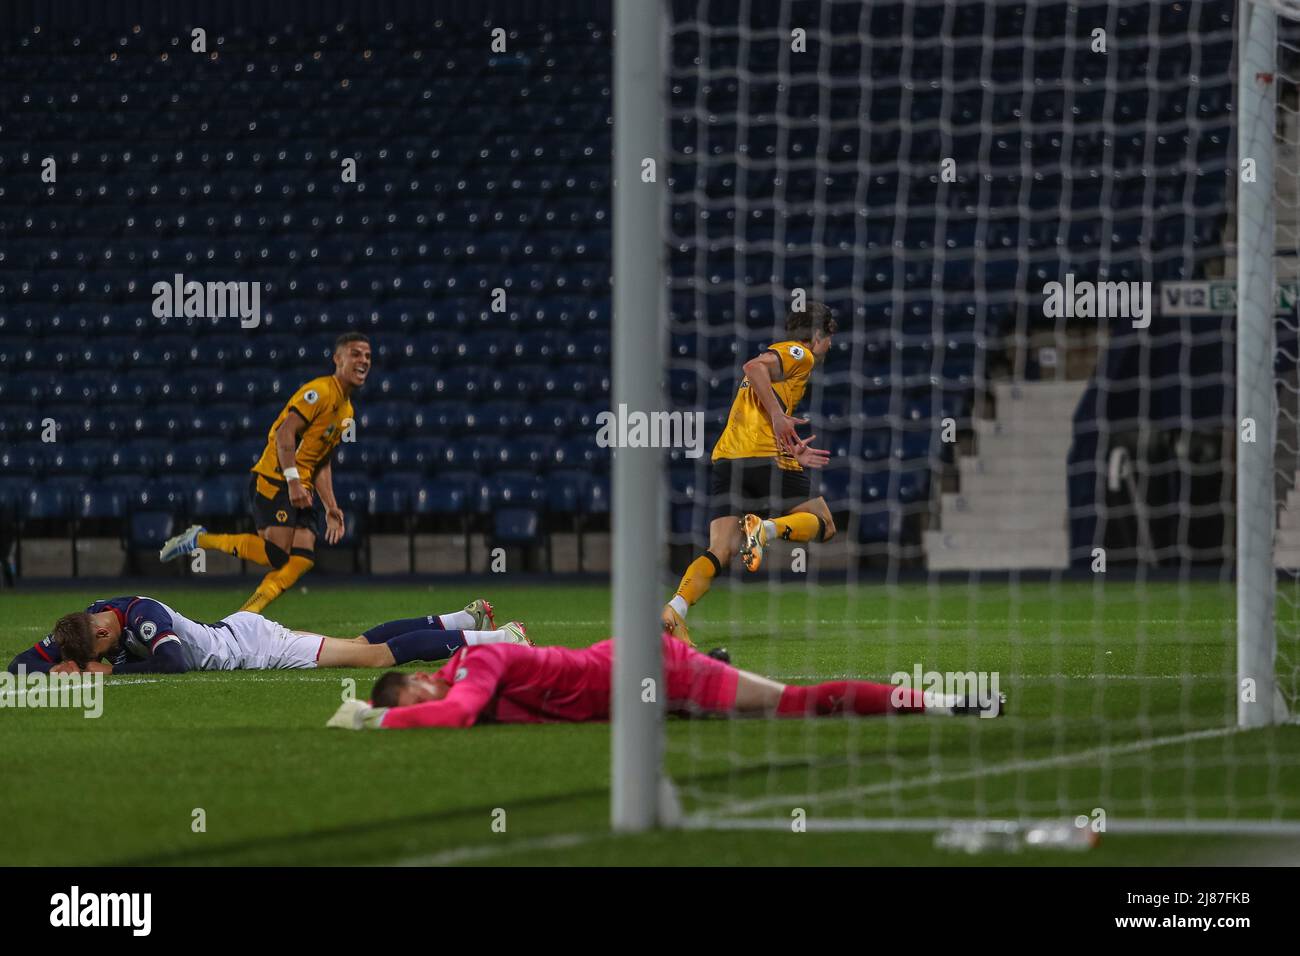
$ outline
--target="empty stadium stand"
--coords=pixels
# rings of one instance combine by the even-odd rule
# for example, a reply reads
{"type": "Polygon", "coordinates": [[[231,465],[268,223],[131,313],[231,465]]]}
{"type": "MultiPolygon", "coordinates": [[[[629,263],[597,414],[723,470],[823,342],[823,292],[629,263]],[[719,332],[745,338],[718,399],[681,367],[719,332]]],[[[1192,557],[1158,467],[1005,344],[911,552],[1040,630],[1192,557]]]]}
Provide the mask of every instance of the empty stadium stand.
{"type": "MultiPolygon", "coordinates": [[[[215,29],[206,56],[189,53],[187,28],[49,27],[0,35],[0,540],[114,535],[138,559],[185,522],[243,523],[246,475],[284,398],[303,380],[325,372],[332,338],[351,329],[372,335],[376,364],[358,405],[358,441],[340,449],[335,475],[355,562],[364,567],[368,535],[440,530],[531,549],[552,535],[608,528],[609,452],[594,442],[594,416],[610,404],[610,55],[608,18],[512,24],[508,54],[488,54],[481,20],[215,29]],[[261,282],[262,323],[251,330],[228,318],[157,318],[151,287],[178,274],[193,280],[261,282]],[[57,182],[42,182],[44,158],[56,159],[57,182]],[[357,182],[340,176],[345,158],[357,160],[357,182]],[[493,289],[505,290],[505,311],[493,311],[493,289]]],[[[733,30],[706,37],[694,3],[676,2],[671,61],[670,378],[666,385],[675,407],[706,410],[710,443],[721,429],[743,360],[772,337],[786,288],[812,288],[835,308],[845,329],[810,395],[816,430],[837,456],[819,480],[862,560],[890,550],[921,563],[925,530],[941,526],[940,493],[959,482],[953,445],[939,440],[937,422],[952,417],[969,439],[998,379],[1038,377],[1024,353],[1042,284],[1070,271],[1122,279],[1190,279],[1220,258],[1227,199],[1233,4],[1126,4],[1112,21],[1097,3],[958,4],[954,26],[944,4],[834,3],[822,8],[831,56],[790,61],[791,82],[775,81],[780,39],[741,44],[733,30]],[[1115,34],[1110,57],[1065,63],[1052,49],[1071,30],[1101,22],[1115,34]],[[899,59],[902,31],[924,44],[944,30],[997,44],[959,43],[950,58],[899,59]],[[957,158],[958,181],[940,184],[931,167],[937,155],[957,158]],[[1152,29],[1175,39],[1154,56],[1141,42],[1152,29]],[[705,42],[716,74],[702,77],[693,65],[705,42]],[[1026,88],[1025,32],[1040,44],[1026,88]],[[736,67],[749,69],[743,116],[736,67]]],[[[706,461],[675,457],[670,465],[673,541],[701,534],[706,461]]],[[[738,4],[710,3],[707,17],[734,25],[738,4]]],[[[750,27],[779,26],[755,3],[750,27]]]]}

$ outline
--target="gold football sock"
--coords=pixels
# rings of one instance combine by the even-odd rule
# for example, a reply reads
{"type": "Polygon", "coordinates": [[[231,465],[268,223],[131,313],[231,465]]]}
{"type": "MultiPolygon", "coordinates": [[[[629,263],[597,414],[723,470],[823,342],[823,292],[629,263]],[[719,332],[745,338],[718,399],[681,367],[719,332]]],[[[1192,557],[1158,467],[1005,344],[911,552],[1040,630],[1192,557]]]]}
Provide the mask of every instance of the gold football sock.
{"type": "Polygon", "coordinates": [[[720,569],[719,562],[711,552],[707,551],[692,561],[682,578],[676,593],[689,605],[697,603],[709,589],[713,579],[720,569]]]}
{"type": "Polygon", "coordinates": [[[812,513],[800,512],[773,519],[774,524],[777,530],[777,537],[782,540],[803,542],[808,541],[820,540],[821,532],[821,523],[818,517],[812,513]]]}
{"type": "Polygon", "coordinates": [[[266,552],[266,542],[258,535],[249,533],[239,534],[212,534],[204,532],[197,536],[197,546],[207,550],[215,550],[266,566],[271,564],[266,552]]]}
{"type": "Polygon", "coordinates": [[[314,561],[299,555],[291,555],[287,563],[282,567],[268,573],[255,591],[240,609],[259,613],[313,567],[314,561]]]}

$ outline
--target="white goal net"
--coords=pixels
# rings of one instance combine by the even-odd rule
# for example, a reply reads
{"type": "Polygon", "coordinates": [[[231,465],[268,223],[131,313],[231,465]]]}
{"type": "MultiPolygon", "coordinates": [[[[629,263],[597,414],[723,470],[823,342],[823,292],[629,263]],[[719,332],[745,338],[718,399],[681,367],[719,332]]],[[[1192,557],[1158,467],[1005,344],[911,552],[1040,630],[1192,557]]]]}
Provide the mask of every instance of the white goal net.
{"type": "MultiPolygon", "coordinates": [[[[1235,2],[684,1],[668,5],[665,108],[668,131],[668,388],[674,408],[705,413],[711,449],[742,386],[744,362],[784,339],[785,315],[805,298],[831,307],[839,327],[798,411],[832,460],[811,479],[834,518],[831,541],[776,541],[752,575],[733,556],[687,614],[700,649],[725,648],[736,666],[794,685],[861,680],[973,699],[997,689],[1008,698],[1005,716],[672,722],[667,727],[666,766],[693,826],[943,829],[965,821],[1060,822],[1085,830],[1300,830],[1300,747],[1291,726],[1239,730],[1237,466],[1244,447],[1236,406],[1237,252],[1238,15],[1235,2]]],[[[1300,615],[1300,409],[1294,296],[1276,342],[1278,541],[1296,540],[1277,602],[1277,687],[1283,702],[1295,706],[1300,615]]],[[[1283,20],[1276,94],[1277,268],[1297,263],[1296,32],[1283,20]]],[[[677,454],[668,465],[670,562],[665,594],[709,544],[711,460],[677,454]]],[[[1257,423],[1262,444],[1273,442],[1272,418],[1257,423]]],[[[1270,602],[1271,573],[1250,600],[1270,602]]]]}

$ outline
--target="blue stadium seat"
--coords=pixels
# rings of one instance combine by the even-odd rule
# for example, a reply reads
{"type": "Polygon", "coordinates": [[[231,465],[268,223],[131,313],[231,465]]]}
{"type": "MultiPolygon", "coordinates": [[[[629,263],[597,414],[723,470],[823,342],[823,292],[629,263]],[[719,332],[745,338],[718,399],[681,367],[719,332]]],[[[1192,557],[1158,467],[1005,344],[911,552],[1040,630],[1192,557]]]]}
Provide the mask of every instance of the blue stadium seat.
{"type": "Polygon", "coordinates": [[[467,487],[459,483],[442,480],[425,480],[413,492],[411,498],[411,510],[416,515],[436,515],[463,514],[469,511],[467,487]]]}
{"type": "Polygon", "coordinates": [[[189,501],[189,512],[192,516],[206,518],[226,518],[244,514],[246,507],[248,481],[242,477],[228,476],[219,476],[203,480],[194,488],[189,501]]]}
{"type": "MultiPolygon", "coordinates": [[[[61,31],[0,37],[0,64],[33,62],[13,77],[25,136],[78,159],[56,197],[17,177],[1,208],[0,486],[121,493],[135,510],[242,514],[247,475],[273,417],[300,382],[328,372],[331,337],[348,328],[371,331],[377,366],[357,399],[361,441],[339,451],[340,473],[366,489],[362,508],[393,512],[403,485],[417,514],[463,477],[453,512],[482,512],[517,470],[545,483],[538,515],[608,511],[608,450],[594,445],[595,415],[610,405],[610,124],[608,24],[520,24],[516,42],[532,53],[473,61],[470,30],[451,20],[435,28],[330,35],[329,55],[317,60],[315,31],[267,27],[277,44],[229,30],[227,50],[257,45],[256,69],[223,96],[175,59],[165,71],[127,54],[107,69],[97,51],[136,39],[86,26],[75,49],[61,31]],[[152,316],[148,274],[263,280],[264,327],[246,334],[232,319],[152,316]],[[338,144],[365,157],[366,190],[328,176],[338,144]],[[350,64],[366,67],[350,113],[313,94],[337,86],[350,64]],[[201,146],[176,151],[165,144],[192,139],[193,115],[214,117],[201,146]],[[46,416],[61,422],[54,446],[38,443],[46,416]],[[160,496],[158,479],[188,488],[182,501],[160,496]],[[409,61],[411,49],[434,50],[437,69],[409,61]],[[92,109],[51,111],[74,91],[92,109]],[[129,92],[129,109],[103,96],[105,84],[129,92]],[[490,311],[489,292],[507,289],[507,311],[490,311]],[[284,132],[274,150],[257,138],[270,126],[284,132]]],[[[968,430],[978,383],[1024,332],[1021,294],[1072,269],[1119,279],[1200,279],[1222,257],[1233,96],[1232,4],[1119,5],[882,3],[828,5],[823,29],[837,38],[823,57],[790,64],[789,84],[742,84],[733,74],[770,75],[774,46],[708,41],[721,72],[705,81],[693,67],[705,41],[689,18],[674,35],[669,228],[670,396],[678,407],[707,409],[711,440],[734,394],[740,361],[768,342],[783,315],[768,287],[819,287],[845,328],[814,385],[816,430],[846,466],[821,475],[824,494],[843,508],[855,494],[882,511],[857,529],[864,542],[889,539],[888,510],[920,511],[953,451],[934,436],[940,417],[968,430]],[[1076,35],[1104,26],[1123,44],[1161,48],[1159,56],[1058,57],[1073,18],[1076,35]],[[998,42],[956,45],[944,59],[904,56],[908,41],[948,33],[998,42]],[[907,172],[943,150],[958,160],[958,181],[942,185],[907,172]],[[794,128],[736,122],[743,96],[751,114],[819,116],[826,122],[794,128]],[[1060,157],[1056,166],[1026,175],[1025,155],[1060,157]],[[734,162],[742,134],[750,162],[741,180],[734,162]],[[1040,55],[1025,59],[1027,34],[1040,55]]],[[[1193,420],[1224,426],[1222,359],[1192,348],[1186,368],[1210,382],[1189,396],[1193,420]]],[[[688,469],[674,470],[674,529],[692,529],[688,469]]],[[[1151,399],[1165,420],[1180,418],[1187,397],[1158,384],[1151,399]]],[[[779,27],[771,12],[755,8],[755,30],[779,27]]],[[[25,165],[0,146],[0,167],[25,165]]]]}
{"type": "Polygon", "coordinates": [[[339,506],[345,513],[354,512],[365,512],[369,509],[370,497],[370,488],[368,483],[351,475],[337,475],[334,479],[334,486],[335,496],[339,506]]]}
{"type": "Polygon", "coordinates": [[[155,480],[146,484],[128,490],[128,505],[134,511],[166,510],[172,514],[182,513],[186,505],[187,492],[185,487],[169,480],[155,480]]]}
{"type": "Polygon", "coordinates": [[[98,473],[101,461],[101,452],[97,446],[79,444],[66,448],[54,448],[44,461],[46,473],[55,476],[76,476],[90,479],[98,473]]]}
{"type": "Polygon", "coordinates": [[[170,477],[188,474],[198,476],[210,471],[212,456],[208,443],[183,443],[164,451],[157,460],[157,467],[160,472],[170,477]]]}
{"type": "Polygon", "coordinates": [[[526,436],[504,441],[497,447],[494,462],[495,468],[506,469],[528,469],[536,472],[544,469],[553,461],[558,442],[549,436],[526,436]]]}
{"type": "Polygon", "coordinates": [[[494,542],[505,544],[530,544],[538,540],[540,528],[538,512],[531,508],[506,507],[494,512],[494,542]]]}
{"type": "Polygon", "coordinates": [[[503,472],[493,475],[488,484],[490,507],[497,508],[515,506],[527,506],[538,507],[545,503],[546,497],[545,483],[536,475],[522,472],[503,472]]]}
{"type": "Polygon", "coordinates": [[[75,516],[80,520],[119,520],[127,514],[125,494],[119,490],[103,487],[92,487],[81,491],[77,496],[75,503],[75,516]]]}
{"type": "Polygon", "coordinates": [[[484,511],[486,487],[476,474],[461,472],[443,472],[433,479],[427,480],[421,484],[414,494],[412,501],[413,510],[419,514],[476,514],[484,511]]]}
{"type": "Polygon", "coordinates": [[[584,513],[593,514],[608,514],[610,510],[610,483],[608,478],[604,476],[593,476],[587,486],[585,501],[581,502],[581,509],[584,513]]]}
{"type": "Polygon", "coordinates": [[[896,539],[898,534],[898,522],[892,508],[882,507],[878,509],[867,510],[858,515],[858,542],[866,544],[882,544],[896,539]]]}
{"type": "Polygon", "coordinates": [[[155,472],[168,452],[168,443],[157,439],[140,439],[117,446],[108,456],[103,465],[107,474],[130,473],[151,474],[155,472]]]}
{"type": "Polygon", "coordinates": [[[419,486],[419,476],[391,474],[382,478],[371,487],[367,507],[368,514],[379,516],[404,516],[410,512],[412,495],[419,486]]]}
{"type": "Polygon", "coordinates": [[[131,549],[154,550],[175,533],[176,522],[174,517],[170,511],[143,510],[131,512],[128,522],[127,544],[131,549]]]}
{"type": "Polygon", "coordinates": [[[589,501],[588,488],[591,478],[587,472],[581,471],[562,470],[549,472],[546,483],[546,507],[549,512],[564,515],[576,514],[584,510],[589,501]]]}
{"type": "Polygon", "coordinates": [[[71,497],[66,489],[45,485],[29,488],[23,495],[19,503],[20,517],[28,521],[48,521],[68,518],[71,512],[71,497]]]}

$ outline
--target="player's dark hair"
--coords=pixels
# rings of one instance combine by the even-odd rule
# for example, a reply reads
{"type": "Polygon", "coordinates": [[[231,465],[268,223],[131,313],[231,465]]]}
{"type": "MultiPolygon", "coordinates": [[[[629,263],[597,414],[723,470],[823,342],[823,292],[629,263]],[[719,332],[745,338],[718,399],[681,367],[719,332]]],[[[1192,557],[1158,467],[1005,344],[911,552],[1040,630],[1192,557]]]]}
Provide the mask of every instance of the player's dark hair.
{"type": "Polygon", "coordinates": [[[59,648],[63,659],[75,662],[82,669],[93,659],[94,637],[94,628],[92,616],[86,612],[76,612],[65,615],[58,619],[51,634],[54,641],[59,648]]]}
{"type": "Polygon", "coordinates": [[[802,341],[811,341],[816,330],[825,335],[833,334],[837,329],[837,324],[829,307],[818,301],[808,301],[802,311],[791,310],[786,316],[786,328],[787,334],[802,341]]]}
{"type": "Polygon", "coordinates": [[[392,707],[398,705],[400,691],[407,681],[407,675],[397,671],[390,671],[383,674],[376,682],[371,694],[371,704],[375,707],[392,707]]]}
{"type": "Polygon", "coordinates": [[[336,340],[334,346],[334,352],[347,345],[356,342],[361,342],[366,344],[370,344],[370,340],[365,334],[358,332],[347,332],[340,335],[336,340]]]}

